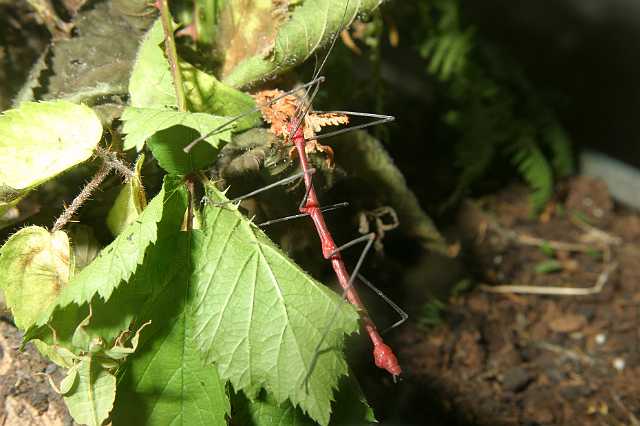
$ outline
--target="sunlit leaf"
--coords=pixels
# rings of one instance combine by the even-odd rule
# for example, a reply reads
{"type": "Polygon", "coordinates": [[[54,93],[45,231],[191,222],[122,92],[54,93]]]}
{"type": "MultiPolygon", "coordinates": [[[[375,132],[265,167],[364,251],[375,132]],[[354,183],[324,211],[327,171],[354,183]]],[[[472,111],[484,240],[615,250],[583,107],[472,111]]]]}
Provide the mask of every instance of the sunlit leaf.
{"type": "Polygon", "coordinates": [[[129,83],[129,89],[131,106],[143,108],[163,108],[177,105],[175,89],[168,63],[163,51],[164,34],[160,20],[157,20],[145,36],[139,48],[129,83]]]}
{"type": "MultiPolygon", "coordinates": [[[[193,318],[195,322],[194,338],[209,362],[215,362],[222,380],[230,380],[236,390],[242,390],[252,399],[260,388],[266,388],[278,404],[288,400],[322,424],[328,424],[333,393],[340,377],[348,372],[342,352],[344,335],[356,331],[358,315],[352,307],[304,272],[269,240],[262,231],[249,221],[232,204],[219,207],[208,204],[204,211],[203,232],[194,232],[194,277],[191,284],[195,295],[193,318]],[[316,347],[331,318],[336,315],[316,363],[312,365],[316,347]],[[311,372],[306,387],[303,379],[311,372]]],[[[212,186],[208,186],[207,191],[211,202],[225,200],[224,196],[212,186]]]]}
{"type": "MultiPolygon", "coordinates": [[[[139,50],[137,59],[131,75],[129,87],[131,98],[131,106],[138,108],[153,108],[162,110],[176,107],[177,101],[174,85],[168,62],[163,49],[164,36],[160,20],[158,20],[147,34],[139,50]]],[[[200,70],[181,60],[179,64],[183,80],[183,88],[190,112],[204,112],[221,116],[233,116],[246,112],[255,106],[252,98],[248,95],[219,82],[215,77],[200,70]]],[[[238,123],[236,129],[245,129],[259,123],[259,117],[255,115],[238,123]]],[[[132,148],[134,144],[126,143],[126,149],[132,148]]],[[[141,145],[137,145],[140,150],[141,145]]]]}
{"type": "MultiPolygon", "coordinates": [[[[190,113],[164,109],[140,108],[129,107],[123,112],[122,119],[124,123],[123,131],[126,135],[125,140],[125,149],[129,149],[135,146],[139,149],[144,145],[145,141],[158,132],[178,125],[194,129],[199,136],[204,135],[226,123],[229,118],[200,113],[190,113]]],[[[210,136],[205,139],[211,146],[217,148],[222,141],[229,141],[231,127],[222,131],[210,136]]],[[[173,145],[180,144],[184,146],[191,142],[191,138],[183,141],[171,141],[173,145]]]]}
{"type": "Polygon", "coordinates": [[[157,425],[178,424],[200,426],[215,424],[225,424],[225,418],[231,413],[224,382],[220,380],[214,367],[205,365],[192,337],[193,320],[189,314],[192,296],[189,291],[191,271],[190,235],[185,232],[173,235],[157,243],[150,251],[149,260],[155,267],[141,269],[132,279],[131,285],[154,290],[142,304],[138,305],[138,319],[152,321],[145,342],[137,353],[129,360],[125,374],[118,386],[118,394],[113,419],[115,424],[128,425],[157,425]],[[165,262],[168,257],[172,262],[165,262]]]}
{"type": "Polygon", "coordinates": [[[8,204],[17,199],[30,189],[52,178],[62,172],[88,159],[102,137],[102,126],[97,116],[89,107],[64,101],[26,102],[16,109],[5,111],[0,117],[0,205],[8,204]]]}
{"type": "Polygon", "coordinates": [[[69,240],[65,232],[59,231],[52,233],[41,227],[31,226],[22,229],[11,236],[0,250],[0,288],[4,291],[7,305],[11,308],[16,325],[23,330],[30,327],[56,298],[61,290],[67,285],[71,273],[69,240]]]}

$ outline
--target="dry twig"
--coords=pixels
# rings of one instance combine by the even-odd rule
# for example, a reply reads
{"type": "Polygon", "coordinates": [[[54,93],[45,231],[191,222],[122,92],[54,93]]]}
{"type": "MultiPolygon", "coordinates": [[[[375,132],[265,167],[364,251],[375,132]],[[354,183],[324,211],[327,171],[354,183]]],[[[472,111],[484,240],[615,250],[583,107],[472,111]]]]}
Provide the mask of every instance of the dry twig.
{"type": "Polygon", "coordinates": [[[594,286],[585,288],[573,287],[542,286],[520,285],[501,285],[495,286],[483,284],[479,286],[481,290],[494,293],[511,293],[528,294],[547,295],[570,296],[582,296],[596,294],[602,291],[603,287],[607,282],[612,272],[614,272],[618,266],[617,262],[612,262],[605,266],[603,270],[598,277],[594,286]]]}

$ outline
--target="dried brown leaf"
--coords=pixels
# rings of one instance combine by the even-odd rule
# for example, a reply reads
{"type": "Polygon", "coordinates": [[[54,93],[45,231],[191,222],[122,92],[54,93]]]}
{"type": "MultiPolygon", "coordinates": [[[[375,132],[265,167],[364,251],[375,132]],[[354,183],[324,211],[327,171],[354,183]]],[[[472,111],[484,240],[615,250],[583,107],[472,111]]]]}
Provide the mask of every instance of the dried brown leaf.
{"type": "Polygon", "coordinates": [[[288,19],[288,2],[280,0],[239,0],[226,2],[225,6],[220,12],[219,35],[217,39],[217,48],[224,53],[222,69],[221,73],[223,78],[241,62],[248,58],[255,56],[264,57],[268,55],[273,48],[278,30],[281,24],[288,19]]]}

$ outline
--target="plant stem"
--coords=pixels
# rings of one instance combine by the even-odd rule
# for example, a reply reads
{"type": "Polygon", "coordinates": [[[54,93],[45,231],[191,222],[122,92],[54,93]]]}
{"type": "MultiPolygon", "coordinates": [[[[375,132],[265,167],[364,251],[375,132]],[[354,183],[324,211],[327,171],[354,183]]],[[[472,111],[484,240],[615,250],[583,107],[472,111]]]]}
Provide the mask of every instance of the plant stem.
{"type": "Polygon", "coordinates": [[[186,98],[184,92],[182,77],[179,64],[173,31],[174,32],[172,20],[168,4],[168,0],[158,0],[159,7],[161,16],[161,20],[165,36],[165,50],[173,78],[176,94],[178,111],[186,112],[186,98]]]}
{"type": "Polygon", "coordinates": [[[112,169],[112,165],[104,161],[100,168],[89,182],[85,186],[58,218],[53,225],[51,232],[56,232],[63,228],[69,221],[80,207],[88,200],[92,193],[96,190],[112,169]]]}
{"type": "Polygon", "coordinates": [[[109,150],[99,146],[95,148],[95,153],[106,163],[118,173],[124,177],[127,181],[135,176],[135,172],[131,169],[121,160],[117,156],[115,152],[109,150]]]}

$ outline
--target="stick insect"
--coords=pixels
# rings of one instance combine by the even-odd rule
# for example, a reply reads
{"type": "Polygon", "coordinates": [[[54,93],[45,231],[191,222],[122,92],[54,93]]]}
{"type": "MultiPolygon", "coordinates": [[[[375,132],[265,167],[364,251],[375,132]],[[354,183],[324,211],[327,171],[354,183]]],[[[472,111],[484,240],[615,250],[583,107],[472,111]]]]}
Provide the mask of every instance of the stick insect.
{"type": "MultiPolygon", "coordinates": [[[[319,65],[316,57],[316,64],[312,79],[307,83],[288,92],[277,90],[263,91],[255,95],[258,107],[241,114],[208,133],[194,140],[183,149],[188,153],[194,146],[213,134],[228,129],[234,122],[257,112],[261,112],[264,119],[271,124],[271,129],[297,156],[301,171],[264,187],[227,201],[227,203],[234,203],[279,186],[285,185],[302,178],[305,186],[305,194],[298,207],[298,214],[262,222],[259,226],[268,226],[275,223],[302,217],[310,217],[320,238],[323,258],[330,261],[343,291],[341,295],[357,308],[373,346],[373,355],[376,366],[385,370],[393,376],[394,380],[401,374],[402,370],[393,351],[385,342],[362,302],[354,284],[358,280],[374,291],[400,315],[400,319],[389,328],[395,327],[406,321],[408,315],[359,273],[368,253],[376,238],[376,234],[372,232],[341,245],[336,244],[324,218],[324,213],[347,206],[348,202],[325,206],[321,205],[314,187],[313,178],[316,171],[310,164],[308,156],[309,148],[318,149],[318,140],[327,138],[348,132],[394,121],[393,116],[347,111],[312,111],[312,103],[325,77],[320,75],[347,20],[348,1],[339,30],[331,36],[329,48],[319,65]],[[359,244],[365,244],[351,275],[346,267],[340,252],[359,244]],[[316,134],[324,124],[334,125],[348,123],[348,116],[356,116],[371,120],[365,123],[325,133],[316,134]],[[318,119],[314,123],[311,117],[318,119]],[[305,92],[301,96],[295,94],[305,92]]],[[[322,346],[338,314],[336,310],[316,346],[311,365],[304,380],[306,384],[322,351],[322,346]]],[[[221,206],[225,203],[217,203],[221,206]]]]}

